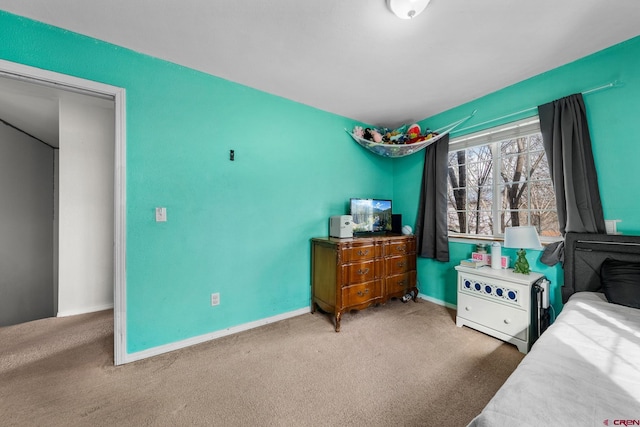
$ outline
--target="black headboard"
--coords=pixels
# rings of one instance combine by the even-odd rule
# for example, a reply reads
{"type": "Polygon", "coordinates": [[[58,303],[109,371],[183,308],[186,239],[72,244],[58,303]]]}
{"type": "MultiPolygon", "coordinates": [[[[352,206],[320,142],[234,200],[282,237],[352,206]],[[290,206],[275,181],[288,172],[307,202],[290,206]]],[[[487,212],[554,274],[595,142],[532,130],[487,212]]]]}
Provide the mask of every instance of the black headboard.
{"type": "Polygon", "coordinates": [[[600,266],[605,259],[610,258],[619,260],[640,262],[640,236],[574,233],[567,233],[565,237],[564,280],[564,285],[562,289],[562,298],[565,303],[573,293],[581,291],[591,291],[596,292],[601,291],[600,274],[600,266]]]}

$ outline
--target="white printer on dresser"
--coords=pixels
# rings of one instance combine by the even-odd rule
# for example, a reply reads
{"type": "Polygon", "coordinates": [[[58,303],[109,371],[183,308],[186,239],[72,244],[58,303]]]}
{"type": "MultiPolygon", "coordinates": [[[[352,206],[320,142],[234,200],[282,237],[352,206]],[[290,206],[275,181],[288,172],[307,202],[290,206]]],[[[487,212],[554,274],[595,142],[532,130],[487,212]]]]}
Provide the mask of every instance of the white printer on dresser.
{"type": "Polygon", "coordinates": [[[351,215],[340,215],[338,216],[330,216],[330,236],[340,238],[353,238],[353,221],[351,215]]]}

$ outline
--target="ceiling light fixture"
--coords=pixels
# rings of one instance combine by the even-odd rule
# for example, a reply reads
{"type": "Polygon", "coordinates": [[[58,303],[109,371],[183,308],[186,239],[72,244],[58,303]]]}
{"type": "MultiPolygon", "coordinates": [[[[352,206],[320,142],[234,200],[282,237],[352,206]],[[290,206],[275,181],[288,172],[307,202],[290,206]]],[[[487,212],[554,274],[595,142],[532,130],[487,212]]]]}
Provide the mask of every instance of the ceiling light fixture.
{"type": "Polygon", "coordinates": [[[386,0],[387,5],[390,10],[397,16],[402,19],[411,19],[420,14],[427,6],[430,2],[430,0],[386,0]]]}

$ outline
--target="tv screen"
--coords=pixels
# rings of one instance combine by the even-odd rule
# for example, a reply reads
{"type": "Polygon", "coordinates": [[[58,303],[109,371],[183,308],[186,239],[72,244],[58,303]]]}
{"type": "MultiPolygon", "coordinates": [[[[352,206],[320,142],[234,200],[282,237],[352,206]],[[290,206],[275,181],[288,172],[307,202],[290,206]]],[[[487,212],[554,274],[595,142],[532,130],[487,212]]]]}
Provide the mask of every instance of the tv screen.
{"type": "Polygon", "coordinates": [[[379,232],[392,231],[392,200],[373,199],[353,198],[350,201],[350,213],[352,217],[354,233],[379,232]]]}

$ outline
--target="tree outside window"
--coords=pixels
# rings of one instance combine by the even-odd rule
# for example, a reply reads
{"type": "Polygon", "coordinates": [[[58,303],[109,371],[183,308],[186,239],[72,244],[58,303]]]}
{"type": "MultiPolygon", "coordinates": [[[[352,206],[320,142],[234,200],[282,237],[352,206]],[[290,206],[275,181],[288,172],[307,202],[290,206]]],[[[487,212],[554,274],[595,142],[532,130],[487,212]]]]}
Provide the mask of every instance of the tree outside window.
{"type": "Polygon", "coordinates": [[[557,215],[555,197],[548,164],[542,143],[542,137],[537,126],[531,129],[531,124],[514,136],[513,128],[497,132],[486,131],[478,137],[463,138],[467,145],[459,149],[455,138],[450,144],[448,175],[448,220],[450,235],[472,235],[498,237],[503,235],[506,226],[534,225],[542,238],[560,237],[557,215]],[[503,139],[501,133],[505,134],[503,139]]]}

